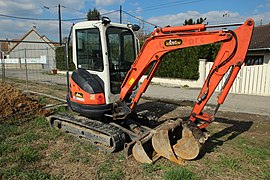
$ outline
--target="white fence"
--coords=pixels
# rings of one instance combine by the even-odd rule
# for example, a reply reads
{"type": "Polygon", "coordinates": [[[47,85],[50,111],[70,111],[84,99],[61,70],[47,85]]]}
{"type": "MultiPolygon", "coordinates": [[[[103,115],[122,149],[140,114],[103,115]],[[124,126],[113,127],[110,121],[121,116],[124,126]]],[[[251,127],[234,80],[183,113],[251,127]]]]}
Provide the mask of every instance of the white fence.
{"type": "MultiPolygon", "coordinates": [[[[244,94],[257,95],[270,96],[270,64],[263,64],[265,65],[246,66],[242,66],[242,67],[230,91],[230,93],[244,94]]],[[[213,63],[211,62],[207,62],[203,59],[200,59],[199,68],[200,77],[197,81],[193,80],[177,79],[166,78],[162,78],[154,77],[152,80],[153,83],[157,83],[163,85],[176,87],[187,86],[193,88],[201,88],[208,74],[213,63]]],[[[224,83],[226,74],[223,79],[215,91],[219,91],[224,83]]],[[[145,76],[141,80],[142,83],[142,80],[147,77],[145,76]]]]}
{"type": "MultiPolygon", "coordinates": [[[[244,94],[259,95],[270,95],[270,64],[263,64],[265,65],[246,66],[242,66],[242,67],[236,79],[235,80],[233,85],[230,91],[230,93],[244,94]]],[[[206,69],[206,74],[208,74],[213,63],[211,62],[207,62],[205,67],[206,69]]],[[[219,85],[217,89],[218,92],[222,87],[222,83],[223,84],[225,80],[226,75],[219,85]]]]}

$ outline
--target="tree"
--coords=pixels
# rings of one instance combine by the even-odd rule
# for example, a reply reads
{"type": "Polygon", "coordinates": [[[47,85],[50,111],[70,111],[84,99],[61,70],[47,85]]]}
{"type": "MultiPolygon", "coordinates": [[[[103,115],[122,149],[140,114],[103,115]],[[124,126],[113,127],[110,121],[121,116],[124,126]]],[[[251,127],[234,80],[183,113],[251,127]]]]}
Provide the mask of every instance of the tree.
{"type": "Polygon", "coordinates": [[[100,20],[101,18],[100,12],[95,8],[92,10],[90,8],[87,14],[87,19],[88,21],[93,20],[100,20]]]}
{"type": "Polygon", "coordinates": [[[206,22],[206,16],[205,18],[199,17],[201,18],[197,19],[197,23],[195,24],[202,24],[205,20],[206,22]]]}
{"type": "Polygon", "coordinates": [[[200,17],[200,18],[196,20],[196,22],[192,20],[194,19],[191,18],[187,20],[185,20],[183,25],[188,25],[197,24],[201,24],[206,20],[206,16],[205,18],[200,17]]]}
{"type": "MultiPolygon", "coordinates": [[[[199,58],[206,59],[209,61],[213,61],[215,58],[220,47],[220,43],[216,43],[214,44],[210,44],[197,47],[198,51],[197,50],[198,56],[199,58]]],[[[183,25],[201,24],[205,21],[206,21],[206,17],[204,18],[200,17],[200,18],[196,20],[196,21],[191,18],[187,20],[185,20],[183,25]]]]}
{"type": "Polygon", "coordinates": [[[183,25],[190,25],[195,24],[195,20],[194,22],[192,18],[191,18],[187,20],[185,20],[183,25]]]}
{"type": "Polygon", "coordinates": [[[140,46],[141,48],[147,38],[151,36],[151,31],[147,28],[146,27],[144,23],[145,22],[143,22],[139,24],[140,28],[138,31],[135,31],[135,34],[137,38],[138,38],[140,43],[140,46]]]}

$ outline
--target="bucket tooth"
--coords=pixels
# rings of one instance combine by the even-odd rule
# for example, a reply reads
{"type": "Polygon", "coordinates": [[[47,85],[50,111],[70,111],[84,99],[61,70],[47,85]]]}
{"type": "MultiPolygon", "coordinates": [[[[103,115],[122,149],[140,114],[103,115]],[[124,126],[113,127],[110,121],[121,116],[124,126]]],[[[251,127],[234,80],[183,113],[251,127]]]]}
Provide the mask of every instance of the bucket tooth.
{"type": "Polygon", "coordinates": [[[183,159],[187,160],[191,160],[196,158],[199,154],[201,146],[201,144],[198,139],[198,136],[193,133],[197,133],[197,134],[201,132],[199,129],[194,129],[188,128],[186,124],[184,126],[183,124],[182,136],[183,137],[179,140],[177,142],[173,147],[175,154],[183,159]]]}
{"type": "Polygon", "coordinates": [[[183,159],[176,156],[172,148],[170,140],[169,135],[168,129],[160,129],[155,133],[153,134],[152,143],[153,147],[157,154],[166,158],[175,163],[183,165],[185,162],[183,159]]]}

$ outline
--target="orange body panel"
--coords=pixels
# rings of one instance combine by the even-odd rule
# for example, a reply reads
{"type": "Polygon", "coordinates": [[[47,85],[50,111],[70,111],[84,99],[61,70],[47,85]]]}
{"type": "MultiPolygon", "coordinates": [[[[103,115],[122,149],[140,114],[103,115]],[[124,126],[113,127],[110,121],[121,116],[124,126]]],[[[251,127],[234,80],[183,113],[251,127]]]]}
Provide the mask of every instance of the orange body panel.
{"type": "Polygon", "coordinates": [[[139,88],[137,93],[129,107],[133,110],[138,102],[143,92],[145,92],[161,61],[163,56],[168,52],[188,47],[197,46],[214,43],[222,42],[222,45],[206,81],[198,97],[199,101],[195,104],[190,117],[190,121],[194,121],[198,118],[201,118],[206,122],[202,128],[206,127],[209,122],[211,122],[211,116],[206,114],[202,117],[201,112],[224,75],[232,68],[232,72],[218,100],[218,104],[222,104],[226,97],[232,84],[238,73],[242,64],[243,64],[253,31],[254,23],[253,19],[248,19],[245,23],[233,31],[202,31],[206,29],[205,25],[196,25],[160,28],[156,29],[152,34],[152,36],[147,39],[123,82],[121,87],[120,98],[121,102],[127,100],[130,96],[132,90],[146,71],[150,68],[150,72],[139,88]]]}
{"type": "Polygon", "coordinates": [[[77,103],[87,105],[101,105],[106,103],[104,93],[90,94],[87,92],[83,90],[70,78],[70,94],[71,92],[70,100],[77,103]]]}
{"type": "Polygon", "coordinates": [[[167,32],[171,33],[176,32],[191,31],[193,30],[204,31],[206,29],[205,26],[205,24],[195,24],[193,25],[180,26],[170,27],[166,27],[159,29],[157,29],[152,33],[155,34],[159,32],[162,33],[169,33],[167,32]]]}

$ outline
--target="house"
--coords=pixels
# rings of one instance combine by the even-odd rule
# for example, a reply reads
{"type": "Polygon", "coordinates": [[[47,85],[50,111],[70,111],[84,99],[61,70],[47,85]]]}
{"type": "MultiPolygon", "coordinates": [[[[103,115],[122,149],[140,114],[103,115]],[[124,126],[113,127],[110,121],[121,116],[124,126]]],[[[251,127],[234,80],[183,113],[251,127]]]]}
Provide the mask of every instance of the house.
{"type": "Polygon", "coordinates": [[[248,66],[253,65],[257,65],[270,64],[270,24],[268,24],[266,25],[257,26],[254,28],[253,35],[251,41],[246,58],[246,63],[244,64],[248,66]]]}
{"type": "Polygon", "coordinates": [[[45,36],[41,36],[37,31],[35,27],[33,27],[30,31],[25,34],[21,39],[14,39],[11,41],[1,42],[1,50],[6,58],[6,63],[20,64],[20,67],[22,67],[21,64],[25,63],[25,59],[27,59],[27,63],[31,66],[35,66],[36,69],[42,69],[49,70],[54,69],[56,68],[55,55],[55,50],[58,45],[58,44],[52,42],[45,36]]]}

